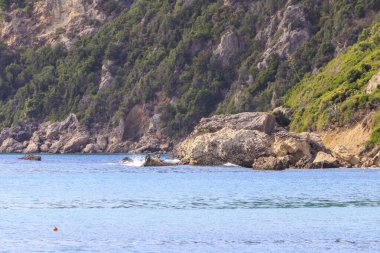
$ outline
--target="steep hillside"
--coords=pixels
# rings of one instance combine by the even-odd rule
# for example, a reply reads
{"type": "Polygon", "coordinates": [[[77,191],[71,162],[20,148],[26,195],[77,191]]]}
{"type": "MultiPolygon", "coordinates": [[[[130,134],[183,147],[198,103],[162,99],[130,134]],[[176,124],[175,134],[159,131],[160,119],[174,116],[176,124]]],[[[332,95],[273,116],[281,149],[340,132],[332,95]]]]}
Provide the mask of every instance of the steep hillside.
{"type": "Polygon", "coordinates": [[[302,82],[292,89],[286,98],[286,104],[295,109],[294,118],[291,124],[291,128],[298,131],[309,130],[317,130],[321,131],[340,127],[356,125],[369,115],[375,120],[369,127],[374,129],[370,141],[373,144],[380,144],[380,89],[378,89],[380,82],[380,23],[378,22],[370,28],[363,31],[357,43],[340,54],[323,69],[318,73],[305,78],[302,82]],[[374,114],[370,112],[378,112],[374,114]]]}
{"type": "MultiPolygon", "coordinates": [[[[92,130],[93,135],[117,132],[120,140],[134,142],[163,134],[177,140],[189,133],[200,118],[212,114],[267,110],[282,104],[284,94],[308,73],[316,72],[339,53],[357,41],[358,35],[379,17],[380,2],[375,0],[319,0],[257,0],[253,1],[239,0],[185,0],[92,1],[73,1],[72,5],[62,1],[40,1],[36,3],[62,7],[63,14],[61,22],[51,11],[45,16],[54,21],[45,26],[35,15],[25,21],[28,28],[29,21],[49,35],[38,49],[29,48],[41,37],[41,33],[34,34],[33,29],[3,30],[3,40],[7,45],[0,45],[0,128],[29,124],[37,124],[47,121],[62,121],[72,113],[76,114],[80,124],[92,130]],[[73,9],[77,4],[81,20],[91,20],[95,17],[98,21],[76,26],[79,30],[75,40],[70,40],[69,47],[58,42],[66,42],[72,22],[73,9]],[[92,32],[87,34],[89,28],[92,32]]],[[[38,4],[19,6],[3,0],[3,12],[13,17],[18,12],[36,11],[38,4]]]]}

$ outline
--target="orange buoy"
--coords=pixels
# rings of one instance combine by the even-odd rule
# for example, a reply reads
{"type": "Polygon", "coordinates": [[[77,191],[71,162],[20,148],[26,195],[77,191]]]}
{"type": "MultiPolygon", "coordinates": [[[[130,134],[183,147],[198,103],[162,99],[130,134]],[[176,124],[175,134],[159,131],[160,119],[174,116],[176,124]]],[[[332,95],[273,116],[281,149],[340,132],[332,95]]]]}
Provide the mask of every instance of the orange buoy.
{"type": "Polygon", "coordinates": [[[55,226],[53,229],[54,232],[57,232],[58,230],[59,229],[55,226]]]}

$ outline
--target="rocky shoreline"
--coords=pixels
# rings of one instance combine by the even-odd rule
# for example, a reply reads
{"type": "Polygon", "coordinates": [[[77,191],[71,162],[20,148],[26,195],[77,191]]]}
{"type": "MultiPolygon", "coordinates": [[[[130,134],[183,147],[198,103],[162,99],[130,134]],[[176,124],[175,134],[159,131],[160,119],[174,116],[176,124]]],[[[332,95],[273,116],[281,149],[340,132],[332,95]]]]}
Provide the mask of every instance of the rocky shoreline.
{"type": "Polygon", "coordinates": [[[331,149],[326,147],[318,134],[309,132],[303,133],[291,133],[283,125],[281,119],[275,113],[259,112],[248,112],[233,115],[219,115],[208,118],[203,118],[190,135],[173,149],[174,143],[167,138],[160,137],[153,133],[144,135],[139,141],[135,142],[123,140],[123,130],[116,129],[107,134],[101,134],[94,132],[80,124],[76,116],[72,113],[63,122],[46,122],[38,125],[26,124],[11,128],[5,128],[0,134],[0,152],[7,153],[24,153],[28,154],[35,153],[173,153],[181,160],[180,164],[199,165],[221,165],[230,163],[259,170],[281,170],[289,168],[317,168],[360,167],[380,167],[380,147],[356,155],[343,146],[339,145],[331,149]]]}
{"type": "Polygon", "coordinates": [[[351,153],[348,149],[343,146],[337,146],[331,150],[326,147],[317,133],[294,133],[290,132],[279,124],[279,119],[272,113],[254,113],[243,113],[232,115],[219,115],[202,119],[190,136],[176,147],[175,152],[180,159],[182,164],[201,165],[221,165],[227,163],[231,163],[260,170],[281,170],[289,168],[314,168],[365,167],[380,167],[380,150],[376,148],[366,154],[356,155],[351,153]]]}
{"type": "Polygon", "coordinates": [[[52,153],[56,154],[71,153],[167,153],[172,151],[173,145],[168,138],[159,135],[155,132],[147,133],[137,142],[124,139],[124,129],[122,125],[113,130],[103,134],[80,124],[75,114],[71,114],[66,119],[61,122],[45,122],[41,124],[24,123],[12,128],[5,128],[0,134],[0,153],[52,153]]]}

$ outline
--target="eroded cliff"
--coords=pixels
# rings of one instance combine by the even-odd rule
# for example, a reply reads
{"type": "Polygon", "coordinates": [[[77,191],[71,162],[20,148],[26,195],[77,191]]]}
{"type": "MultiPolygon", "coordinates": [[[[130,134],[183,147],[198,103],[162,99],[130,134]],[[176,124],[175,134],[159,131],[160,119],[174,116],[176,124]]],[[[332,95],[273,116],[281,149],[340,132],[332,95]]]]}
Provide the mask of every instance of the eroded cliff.
{"type": "MultiPolygon", "coordinates": [[[[101,25],[112,17],[113,13],[107,13],[102,7],[102,0],[38,0],[30,3],[24,8],[18,8],[0,13],[1,18],[0,25],[0,39],[13,48],[21,46],[32,47],[37,48],[47,44],[52,44],[61,42],[68,46],[72,44],[78,36],[95,33],[101,25]]],[[[126,3],[125,7],[130,5],[126,3]]]]}

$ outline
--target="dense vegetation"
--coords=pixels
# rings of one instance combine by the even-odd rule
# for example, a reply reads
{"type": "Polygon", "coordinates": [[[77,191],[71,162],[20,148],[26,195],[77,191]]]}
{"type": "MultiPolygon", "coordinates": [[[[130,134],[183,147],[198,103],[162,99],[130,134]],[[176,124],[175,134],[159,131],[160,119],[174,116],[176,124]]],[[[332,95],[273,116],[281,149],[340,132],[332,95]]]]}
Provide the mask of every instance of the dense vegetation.
{"type": "MultiPolygon", "coordinates": [[[[0,0],[0,10],[8,10],[12,7],[13,8],[24,8],[25,6],[27,1],[23,0],[0,0]]],[[[31,2],[33,1],[28,1],[31,2]]]]}
{"type": "MultiPolygon", "coordinates": [[[[377,89],[371,93],[366,92],[367,85],[372,76],[380,72],[380,22],[369,29],[365,29],[361,35],[358,43],[351,47],[345,52],[340,54],[332,61],[319,73],[304,79],[299,85],[295,86],[287,96],[286,103],[295,110],[294,119],[292,123],[292,128],[299,131],[321,129],[336,125],[341,126],[354,123],[365,115],[370,111],[374,111],[380,109],[380,89],[377,89]]],[[[380,144],[380,116],[377,112],[375,123],[375,130],[370,141],[374,144],[380,144]]]]}
{"type": "MultiPolygon", "coordinates": [[[[241,1],[233,7],[224,6],[223,0],[194,0],[190,6],[184,7],[184,1],[163,0],[139,0],[129,9],[124,11],[115,1],[101,1],[108,13],[119,13],[116,18],[103,26],[96,34],[80,38],[70,50],[61,45],[49,46],[35,50],[22,48],[11,50],[0,44],[0,128],[11,125],[23,120],[60,120],[72,111],[77,114],[82,122],[90,125],[101,122],[105,126],[113,127],[126,116],[133,105],[155,103],[159,91],[172,102],[159,108],[166,131],[170,136],[178,137],[189,132],[201,117],[215,113],[229,113],[270,109],[273,98],[280,104],[283,95],[306,75],[312,71],[322,67],[333,58],[340,43],[343,48],[356,42],[359,34],[376,19],[380,4],[378,0],[345,0],[327,1],[302,0],[292,1],[304,9],[309,26],[311,37],[292,57],[282,58],[276,55],[270,57],[266,68],[257,68],[266,47],[256,34],[266,28],[271,17],[279,11],[286,8],[287,0],[271,0],[241,1]],[[229,66],[223,66],[213,52],[227,31],[233,31],[239,36],[242,45],[229,66]],[[111,87],[99,90],[102,66],[107,62],[111,63],[110,70],[114,78],[111,87]]],[[[0,6],[4,9],[9,8],[11,1],[2,0],[0,6]]],[[[369,74],[363,74],[357,82],[363,82],[369,74]]]]}

